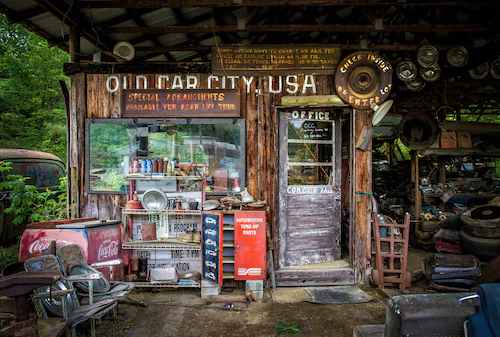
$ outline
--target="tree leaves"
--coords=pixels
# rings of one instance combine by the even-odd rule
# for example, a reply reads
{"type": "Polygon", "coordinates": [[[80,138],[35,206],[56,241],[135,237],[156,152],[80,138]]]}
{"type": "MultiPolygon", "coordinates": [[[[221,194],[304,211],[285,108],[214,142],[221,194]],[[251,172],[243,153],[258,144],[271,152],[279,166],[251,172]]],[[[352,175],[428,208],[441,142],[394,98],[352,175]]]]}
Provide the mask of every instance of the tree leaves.
{"type": "Polygon", "coordinates": [[[62,158],[66,157],[66,128],[64,100],[60,91],[59,80],[68,80],[62,70],[64,62],[69,62],[69,55],[55,47],[49,48],[45,40],[19,25],[10,25],[4,15],[0,15],[0,73],[4,78],[0,78],[0,135],[0,147],[15,148],[23,148],[50,152],[62,158]]]}

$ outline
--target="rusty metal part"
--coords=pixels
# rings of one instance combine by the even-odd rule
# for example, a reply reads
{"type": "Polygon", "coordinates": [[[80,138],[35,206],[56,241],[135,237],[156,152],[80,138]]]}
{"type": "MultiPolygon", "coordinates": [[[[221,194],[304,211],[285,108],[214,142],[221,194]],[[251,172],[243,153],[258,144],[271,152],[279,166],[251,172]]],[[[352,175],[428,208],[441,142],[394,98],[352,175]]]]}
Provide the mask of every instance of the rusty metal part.
{"type": "Polygon", "coordinates": [[[441,68],[436,64],[430,67],[422,67],[420,70],[420,74],[421,76],[425,81],[432,82],[436,81],[440,76],[441,74],[441,68]]]}
{"type": "Polygon", "coordinates": [[[417,52],[417,60],[420,65],[424,67],[431,67],[437,64],[439,57],[437,49],[434,46],[430,45],[425,45],[421,47],[420,47],[418,51],[417,52]]]}
{"type": "Polygon", "coordinates": [[[466,48],[462,46],[452,46],[447,52],[447,60],[450,64],[451,65],[455,67],[461,67],[465,66],[468,62],[469,58],[469,54],[466,48]]]}
{"type": "Polygon", "coordinates": [[[412,113],[406,115],[401,121],[398,128],[398,134],[402,142],[412,150],[421,150],[429,147],[436,141],[440,132],[439,126],[437,120],[433,117],[422,114],[412,113]]]}
{"type": "Polygon", "coordinates": [[[418,74],[412,81],[405,83],[406,87],[412,91],[418,91],[422,90],[425,86],[425,82],[418,74]]]}
{"type": "Polygon", "coordinates": [[[374,53],[368,52],[357,52],[348,56],[342,60],[337,69],[335,77],[335,84],[337,92],[341,99],[346,103],[357,109],[370,109],[370,105],[379,104],[386,100],[392,87],[392,67],[390,63],[374,53]]]}
{"type": "Polygon", "coordinates": [[[418,75],[418,70],[415,64],[411,61],[403,61],[398,64],[398,65],[396,69],[396,74],[399,79],[404,82],[410,82],[414,80],[418,75]]]}
{"type": "Polygon", "coordinates": [[[7,159],[31,159],[35,160],[40,159],[56,160],[57,161],[62,162],[62,160],[56,156],[49,153],[37,151],[20,149],[14,149],[0,148],[0,159],[4,160],[7,159]]]}
{"type": "Polygon", "coordinates": [[[500,238],[500,206],[489,204],[487,205],[482,205],[475,208],[466,214],[461,215],[459,219],[463,222],[462,229],[467,234],[477,237],[489,239],[495,239],[500,238]]]}

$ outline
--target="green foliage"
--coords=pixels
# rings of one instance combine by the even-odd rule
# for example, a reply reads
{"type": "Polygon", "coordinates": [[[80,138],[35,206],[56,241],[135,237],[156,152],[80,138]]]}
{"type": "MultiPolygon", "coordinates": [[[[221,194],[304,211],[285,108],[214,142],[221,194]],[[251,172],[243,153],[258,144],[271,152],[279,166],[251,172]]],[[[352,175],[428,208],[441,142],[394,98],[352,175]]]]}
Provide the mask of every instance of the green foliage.
{"type": "Polygon", "coordinates": [[[276,325],[272,328],[277,331],[278,335],[283,334],[281,333],[289,334],[287,333],[293,334],[297,334],[302,333],[302,330],[298,327],[294,325],[289,324],[284,320],[279,320],[277,325],[276,325]]]}
{"type": "Polygon", "coordinates": [[[20,175],[6,174],[11,168],[11,163],[0,161],[0,172],[3,178],[0,184],[0,191],[8,192],[9,207],[3,211],[7,214],[11,214],[13,217],[12,224],[17,225],[26,223],[26,221],[33,222],[47,221],[66,218],[66,214],[67,196],[66,197],[67,182],[66,178],[61,178],[58,190],[53,191],[48,189],[42,192],[38,191],[35,186],[26,184],[29,177],[24,177],[20,175]]]}
{"type": "Polygon", "coordinates": [[[60,90],[59,79],[67,82],[67,78],[62,72],[64,62],[69,62],[69,55],[55,47],[50,49],[45,40],[20,25],[10,25],[4,15],[0,13],[0,76],[0,120],[0,147],[11,148],[23,148],[50,152],[64,159],[66,155],[66,127],[64,101],[60,90]]]}

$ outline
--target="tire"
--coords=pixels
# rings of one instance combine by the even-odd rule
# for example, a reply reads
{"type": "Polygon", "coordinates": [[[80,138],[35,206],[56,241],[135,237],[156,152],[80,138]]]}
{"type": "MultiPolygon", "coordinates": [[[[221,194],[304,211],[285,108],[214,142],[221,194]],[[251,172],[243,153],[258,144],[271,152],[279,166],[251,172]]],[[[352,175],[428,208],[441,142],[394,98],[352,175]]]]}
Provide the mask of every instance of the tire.
{"type": "Polygon", "coordinates": [[[500,217],[497,216],[500,214],[500,207],[495,205],[483,205],[475,208],[470,211],[470,216],[461,214],[460,219],[462,222],[462,230],[469,235],[476,237],[488,239],[496,239],[500,238],[500,217]]]}
{"type": "Polygon", "coordinates": [[[462,230],[460,233],[462,240],[462,246],[473,254],[477,254],[487,256],[495,256],[500,255],[500,239],[490,239],[475,237],[470,235],[466,233],[462,230]]]}

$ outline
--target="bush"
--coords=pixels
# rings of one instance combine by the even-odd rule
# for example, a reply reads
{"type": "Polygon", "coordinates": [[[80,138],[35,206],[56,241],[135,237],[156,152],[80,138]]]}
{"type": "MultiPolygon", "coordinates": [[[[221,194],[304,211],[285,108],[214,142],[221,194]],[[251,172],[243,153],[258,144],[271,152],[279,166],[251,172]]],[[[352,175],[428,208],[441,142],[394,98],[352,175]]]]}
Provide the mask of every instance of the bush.
{"type": "Polygon", "coordinates": [[[67,216],[67,197],[66,193],[67,185],[67,178],[61,178],[58,189],[53,191],[47,188],[45,191],[41,192],[34,186],[25,183],[30,178],[12,174],[5,174],[12,169],[10,162],[6,162],[0,161],[0,173],[3,179],[0,183],[0,191],[7,192],[10,203],[9,207],[4,210],[4,212],[13,216],[13,225],[19,225],[27,222],[41,222],[59,219],[65,219],[67,216]]]}

